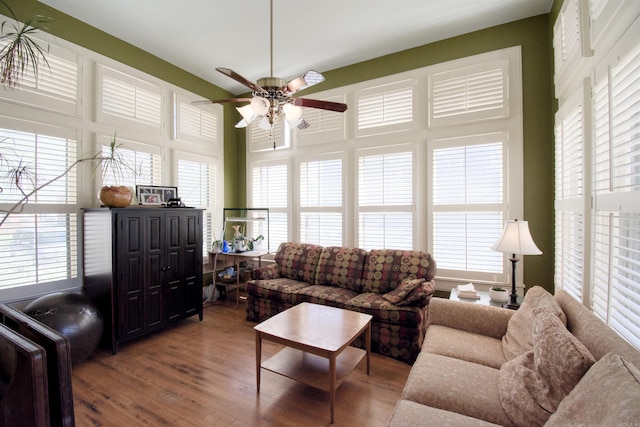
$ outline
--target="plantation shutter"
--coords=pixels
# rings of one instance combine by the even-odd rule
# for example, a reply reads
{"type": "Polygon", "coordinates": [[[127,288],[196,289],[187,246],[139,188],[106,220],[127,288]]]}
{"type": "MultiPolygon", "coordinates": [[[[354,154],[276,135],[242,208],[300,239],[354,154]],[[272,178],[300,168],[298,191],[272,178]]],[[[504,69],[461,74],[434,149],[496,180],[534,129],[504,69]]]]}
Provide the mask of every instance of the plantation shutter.
{"type": "MultiPolygon", "coordinates": [[[[130,187],[135,190],[136,185],[162,185],[162,161],[161,148],[118,138],[115,144],[121,144],[116,150],[116,156],[120,158],[120,162],[123,166],[113,168],[108,164],[102,163],[102,176],[103,180],[102,185],[122,185],[130,187]]],[[[107,158],[110,154],[109,144],[112,137],[102,135],[97,138],[102,145],[102,156],[107,158]]]]}
{"type": "MultiPolygon", "coordinates": [[[[41,59],[39,63],[37,79],[33,72],[30,68],[26,69],[24,76],[21,80],[17,90],[13,91],[14,99],[43,108],[69,115],[79,114],[79,103],[80,60],[77,54],[54,45],[50,45],[44,41],[33,38],[46,52],[46,63],[41,59]]],[[[8,44],[8,40],[0,40],[0,50],[8,44]]]]}
{"type": "Polygon", "coordinates": [[[356,95],[357,100],[356,125],[356,135],[359,137],[402,130],[411,129],[414,121],[414,97],[415,83],[412,79],[391,84],[373,87],[359,91],[356,95]]]}
{"type": "Polygon", "coordinates": [[[200,106],[191,105],[191,101],[181,96],[176,96],[176,133],[175,138],[185,140],[201,140],[209,143],[214,142],[218,142],[218,117],[214,112],[200,106]]]}
{"type": "Polygon", "coordinates": [[[251,152],[267,151],[276,149],[277,148],[286,147],[289,145],[288,138],[288,127],[285,126],[284,121],[278,121],[271,130],[267,131],[259,127],[260,119],[255,119],[246,129],[248,143],[251,152]]]}
{"type": "Polygon", "coordinates": [[[414,232],[414,151],[395,151],[363,150],[358,153],[358,246],[368,250],[375,249],[413,249],[414,232]]]}
{"type": "Polygon", "coordinates": [[[434,141],[432,155],[432,179],[431,200],[433,212],[433,256],[438,259],[439,271],[456,270],[458,275],[466,276],[464,272],[474,272],[470,277],[483,278],[479,273],[496,273],[489,277],[500,276],[502,283],[507,281],[503,273],[503,254],[489,249],[498,239],[501,234],[508,206],[505,202],[506,135],[500,134],[461,138],[447,141],[434,141]]]}
{"type": "Polygon", "coordinates": [[[508,86],[509,60],[497,60],[483,63],[474,66],[437,73],[429,76],[429,127],[436,127],[505,117],[509,117],[508,86]]]}
{"type": "Polygon", "coordinates": [[[299,183],[300,193],[300,241],[307,243],[313,243],[325,246],[343,246],[343,241],[343,162],[342,158],[301,162],[299,183]]]}
{"type": "MultiPolygon", "coordinates": [[[[8,262],[3,263],[3,273],[0,278],[0,289],[78,278],[77,241],[77,176],[75,168],[59,179],[52,181],[75,163],[77,147],[73,132],[62,131],[31,123],[28,128],[37,127],[37,132],[4,128],[0,129],[3,158],[0,177],[0,209],[9,210],[23,195],[16,187],[7,173],[9,169],[26,167],[31,176],[23,175],[24,192],[28,194],[38,186],[51,182],[36,193],[29,196],[28,203],[19,211],[6,217],[2,213],[0,220],[7,218],[0,228],[0,257],[8,262]]],[[[22,124],[15,124],[18,129],[22,124]]]]}
{"type": "Polygon", "coordinates": [[[287,164],[269,163],[261,164],[257,163],[252,166],[252,206],[257,207],[269,208],[269,236],[264,235],[268,249],[275,251],[280,243],[289,241],[288,225],[289,221],[288,209],[289,191],[290,186],[288,181],[289,173],[289,169],[287,164]]]}
{"type": "Polygon", "coordinates": [[[640,276],[640,131],[640,115],[637,110],[640,103],[640,46],[636,42],[634,47],[616,63],[609,67],[609,72],[595,84],[594,103],[595,134],[593,153],[594,174],[593,255],[593,311],[615,330],[636,347],[640,348],[640,276]]]}
{"type": "Polygon", "coordinates": [[[588,165],[585,161],[585,145],[587,140],[588,118],[584,107],[588,104],[588,80],[563,104],[556,115],[555,142],[556,193],[555,204],[555,270],[554,279],[556,284],[582,302],[586,278],[584,269],[589,257],[585,243],[587,229],[587,200],[588,165]]]}
{"type": "Polygon", "coordinates": [[[162,99],[162,91],[160,87],[104,66],[99,65],[99,73],[100,89],[98,111],[99,120],[112,123],[120,124],[124,121],[136,127],[149,130],[154,130],[156,134],[162,133],[164,113],[162,99]]]}
{"type": "MultiPolygon", "coordinates": [[[[309,128],[298,130],[298,142],[302,145],[309,144],[324,143],[345,140],[345,128],[346,114],[332,111],[312,108],[304,108],[303,118],[310,124],[309,128]]],[[[343,103],[345,102],[345,96],[342,95],[333,97],[323,98],[321,100],[343,103]]]]}
{"type": "Polygon", "coordinates": [[[218,213],[223,210],[218,201],[217,182],[217,165],[215,159],[206,159],[204,157],[199,161],[178,158],[177,165],[178,172],[177,177],[178,195],[184,204],[189,207],[204,209],[203,216],[203,253],[206,254],[214,239],[223,239],[220,234],[221,226],[221,220],[218,213]]]}

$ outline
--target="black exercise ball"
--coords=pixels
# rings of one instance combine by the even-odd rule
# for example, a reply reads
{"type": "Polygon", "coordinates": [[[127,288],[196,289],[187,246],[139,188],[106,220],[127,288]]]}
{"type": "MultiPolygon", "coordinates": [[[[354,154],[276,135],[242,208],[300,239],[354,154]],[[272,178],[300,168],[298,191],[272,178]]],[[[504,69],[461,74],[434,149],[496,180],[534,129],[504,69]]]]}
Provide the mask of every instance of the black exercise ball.
{"type": "Polygon", "coordinates": [[[30,303],[25,307],[24,312],[35,319],[57,331],[68,338],[70,342],[72,364],[76,365],[85,360],[95,351],[100,341],[103,330],[103,318],[96,305],[83,295],[74,293],[59,292],[40,297],[30,303]]]}

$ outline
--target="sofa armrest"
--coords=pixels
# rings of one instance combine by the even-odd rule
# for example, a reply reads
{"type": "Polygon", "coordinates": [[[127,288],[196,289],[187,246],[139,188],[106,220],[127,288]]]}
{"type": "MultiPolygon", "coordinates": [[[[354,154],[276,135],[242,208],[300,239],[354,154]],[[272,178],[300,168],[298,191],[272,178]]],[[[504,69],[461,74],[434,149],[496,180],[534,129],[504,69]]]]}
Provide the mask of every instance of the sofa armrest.
{"type": "Polygon", "coordinates": [[[273,279],[280,277],[278,265],[274,263],[275,264],[271,264],[261,267],[259,267],[253,270],[253,278],[259,280],[273,279]]]}
{"type": "Polygon", "coordinates": [[[506,332],[509,320],[515,311],[503,308],[450,300],[442,298],[432,298],[429,304],[429,311],[428,320],[429,324],[445,326],[452,328],[499,339],[503,337],[506,332]]]}

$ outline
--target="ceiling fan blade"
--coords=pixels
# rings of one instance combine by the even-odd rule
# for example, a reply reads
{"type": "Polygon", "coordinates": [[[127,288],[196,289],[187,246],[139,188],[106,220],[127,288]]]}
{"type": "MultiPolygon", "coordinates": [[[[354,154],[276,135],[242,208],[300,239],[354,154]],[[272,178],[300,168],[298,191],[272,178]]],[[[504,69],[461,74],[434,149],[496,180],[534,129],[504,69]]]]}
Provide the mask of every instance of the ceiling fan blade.
{"type": "Polygon", "coordinates": [[[306,120],[303,119],[302,118],[296,127],[299,129],[305,129],[311,126],[310,125],[306,120]]]}
{"type": "Polygon", "coordinates": [[[250,88],[255,92],[267,92],[263,88],[252,82],[251,82],[231,69],[220,67],[216,68],[216,70],[221,73],[224,74],[240,83],[250,88]]]}
{"type": "Polygon", "coordinates": [[[321,109],[338,112],[343,112],[347,110],[347,104],[328,101],[319,100],[304,98],[294,98],[294,104],[299,106],[306,107],[321,109]]]}
{"type": "Polygon", "coordinates": [[[250,102],[252,98],[231,98],[227,99],[207,100],[194,101],[190,103],[195,105],[200,104],[222,103],[233,103],[246,102],[250,102]]]}
{"type": "Polygon", "coordinates": [[[281,88],[281,90],[285,90],[292,94],[298,91],[309,87],[322,82],[325,80],[324,76],[318,72],[313,70],[310,70],[305,73],[295,78],[288,82],[286,86],[281,88]]]}

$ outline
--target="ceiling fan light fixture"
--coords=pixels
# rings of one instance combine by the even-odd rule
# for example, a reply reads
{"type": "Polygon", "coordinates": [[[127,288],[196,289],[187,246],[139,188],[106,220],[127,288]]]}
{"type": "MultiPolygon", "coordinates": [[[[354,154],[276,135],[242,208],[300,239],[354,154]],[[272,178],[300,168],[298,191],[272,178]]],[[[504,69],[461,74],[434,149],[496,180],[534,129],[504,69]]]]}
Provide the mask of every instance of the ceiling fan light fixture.
{"type": "Polygon", "coordinates": [[[289,103],[283,105],[282,109],[285,115],[286,120],[288,121],[290,125],[295,126],[299,122],[302,117],[302,108],[298,106],[293,105],[289,103]]]}
{"type": "Polygon", "coordinates": [[[247,123],[251,123],[257,116],[252,105],[253,104],[248,104],[241,107],[236,107],[236,110],[241,114],[243,118],[247,123]]]}
{"type": "Polygon", "coordinates": [[[251,101],[250,105],[254,113],[258,115],[263,116],[269,111],[270,105],[269,101],[265,98],[260,96],[254,96],[251,101]]]}
{"type": "Polygon", "coordinates": [[[263,116],[259,124],[259,128],[264,130],[266,131],[270,131],[272,128],[272,124],[267,116],[263,116]]]}
{"type": "Polygon", "coordinates": [[[289,93],[294,93],[299,90],[306,87],[307,83],[305,79],[301,76],[298,77],[292,80],[286,85],[287,91],[291,92],[289,93]]]}

